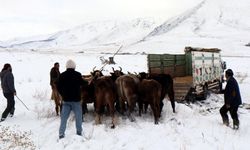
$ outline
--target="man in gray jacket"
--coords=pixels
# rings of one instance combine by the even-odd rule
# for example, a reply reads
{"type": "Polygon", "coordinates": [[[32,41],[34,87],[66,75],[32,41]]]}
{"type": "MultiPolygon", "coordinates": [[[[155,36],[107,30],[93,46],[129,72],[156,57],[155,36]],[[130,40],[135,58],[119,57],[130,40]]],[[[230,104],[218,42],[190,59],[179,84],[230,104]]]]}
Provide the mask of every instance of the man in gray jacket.
{"type": "Polygon", "coordinates": [[[12,69],[10,64],[6,63],[8,64],[5,64],[1,72],[0,71],[1,85],[3,92],[4,97],[7,99],[7,106],[5,110],[2,114],[1,121],[4,121],[7,117],[9,113],[11,117],[14,115],[15,108],[15,104],[14,95],[16,95],[16,92],[14,84],[14,77],[12,73],[12,69]]]}

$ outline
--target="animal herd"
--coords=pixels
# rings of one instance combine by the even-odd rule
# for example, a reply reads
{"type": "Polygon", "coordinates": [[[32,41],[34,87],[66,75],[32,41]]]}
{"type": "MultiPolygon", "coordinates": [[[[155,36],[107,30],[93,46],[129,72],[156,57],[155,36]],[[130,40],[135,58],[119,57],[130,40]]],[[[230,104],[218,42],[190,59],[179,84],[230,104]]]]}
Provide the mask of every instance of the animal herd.
{"type": "Polygon", "coordinates": [[[107,109],[112,119],[112,124],[111,128],[115,128],[115,112],[118,112],[123,115],[127,115],[131,122],[135,121],[134,113],[135,107],[139,107],[139,117],[143,111],[146,112],[149,104],[154,116],[154,123],[158,124],[162,109],[163,105],[163,101],[166,95],[169,97],[173,111],[175,113],[175,106],[173,84],[173,80],[171,76],[166,74],[149,74],[144,72],[137,74],[123,74],[121,66],[120,69],[116,71],[113,67],[113,72],[110,72],[110,75],[103,75],[102,70],[95,70],[95,67],[89,76],[83,76],[84,79],[88,81],[88,85],[82,88],[82,109],[84,114],[88,112],[87,104],[93,103],[96,115],[95,120],[96,124],[101,124],[101,114],[107,109]]]}

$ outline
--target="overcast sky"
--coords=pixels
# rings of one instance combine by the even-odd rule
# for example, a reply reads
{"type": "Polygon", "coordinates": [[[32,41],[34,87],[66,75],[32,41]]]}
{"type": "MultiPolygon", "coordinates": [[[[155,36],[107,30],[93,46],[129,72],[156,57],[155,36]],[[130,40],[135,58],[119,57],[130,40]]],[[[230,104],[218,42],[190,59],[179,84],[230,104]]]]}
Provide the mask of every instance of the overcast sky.
{"type": "Polygon", "coordinates": [[[7,40],[16,37],[25,37],[34,35],[43,34],[53,33],[60,30],[71,28],[78,25],[88,22],[100,20],[119,19],[126,19],[142,17],[152,17],[163,20],[169,18],[169,16],[177,15],[201,1],[202,0],[0,0],[0,41],[7,40]]]}

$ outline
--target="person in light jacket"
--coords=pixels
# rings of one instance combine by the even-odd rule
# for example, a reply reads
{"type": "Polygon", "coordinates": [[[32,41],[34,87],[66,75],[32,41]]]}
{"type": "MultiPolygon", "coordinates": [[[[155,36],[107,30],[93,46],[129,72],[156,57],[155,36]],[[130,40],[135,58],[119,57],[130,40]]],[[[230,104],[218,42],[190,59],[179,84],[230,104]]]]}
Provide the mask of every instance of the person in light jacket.
{"type": "Polygon", "coordinates": [[[238,110],[239,105],[243,104],[242,103],[241,96],[238,84],[236,80],[233,76],[234,74],[232,70],[231,69],[227,69],[229,70],[226,70],[225,74],[227,82],[225,89],[225,90],[221,91],[224,93],[224,105],[221,107],[220,112],[223,122],[226,126],[229,126],[229,121],[227,113],[229,110],[232,120],[233,118],[233,127],[234,129],[238,129],[239,127],[239,121],[237,112],[238,110]]]}
{"type": "Polygon", "coordinates": [[[4,97],[7,99],[7,106],[6,108],[2,114],[1,119],[1,121],[4,121],[10,113],[11,118],[14,114],[15,108],[15,102],[14,97],[16,94],[16,92],[14,82],[14,77],[12,73],[12,68],[10,64],[6,63],[0,73],[1,83],[1,89],[2,87],[4,97]]]}

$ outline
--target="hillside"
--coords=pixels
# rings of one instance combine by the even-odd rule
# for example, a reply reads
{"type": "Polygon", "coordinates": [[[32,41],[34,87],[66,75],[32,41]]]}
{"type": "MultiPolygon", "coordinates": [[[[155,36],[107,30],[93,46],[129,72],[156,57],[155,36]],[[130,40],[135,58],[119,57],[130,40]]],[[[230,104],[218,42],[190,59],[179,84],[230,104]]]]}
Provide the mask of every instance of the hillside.
{"type": "Polygon", "coordinates": [[[130,48],[130,51],[136,51],[139,47],[144,47],[148,48],[144,51],[151,51],[153,49],[159,52],[167,51],[172,52],[182,52],[184,47],[188,45],[199,47],[217,47],[223,49],[222,53],[226,56],[229,51],[233,51],[235,55],[250,55],[249,51],[249,47],[244,46],[249,43],[250,31],[250,20],[249,22],[250,15],[249,11],[250,5],[246,0],[204,0],[199,4],[192,9],[186,11],[178,16],[172,18],[162,24],[154,29],[151,33],[144,37],[143,41],[136,45],[130,48]]]}
{"type": "Polygon", "coordinates": [[[1,43],[0,46],[15,49],[28,49],[50,51],[57,51],[94,52],[104,51],[113,52],[121,45],[123,45],[122,52],[130,52],[134,53],[138,52],[155,53],[182,53],[185,46],[204,47],[217,47],[223,50],[223,55],[227,55],[228,51],[234,51],[234,55],[245,55],[250,56],[249,47],[245,46],[250,42],[250,20],[249,22],[250,15],[249,11],[250,5],[247,0],[204,0],[199,3],[194,5],[194,7],[183,12],[178,15],[168,19],[163,23],[152,18],[139,18],[132,20],[116,20],[92,22],[81,25],[74,28],[58,32],[53,34],[22,39],[18,39],[1,43]]]}
{"type": "Polygon", "coordinates": [[[57,32],[57,33],[45,36],[33,38],[19,39],[20,40],[9,41],[1,45],[8,48],[19,49],[75,49],[79,50],[86,49],[92,49],[96,47],[107,48],[105,47],[112,48],[116,48],[121,45],[125,45],[130,44],[141,39],[141,38],[145,36],[159,24],[154,19],[148,18],[138,18],[136,19],[123,21],[113,20],[108,21],[92,22],[81,25],[74,28],[63,31],[57,32]]]}

